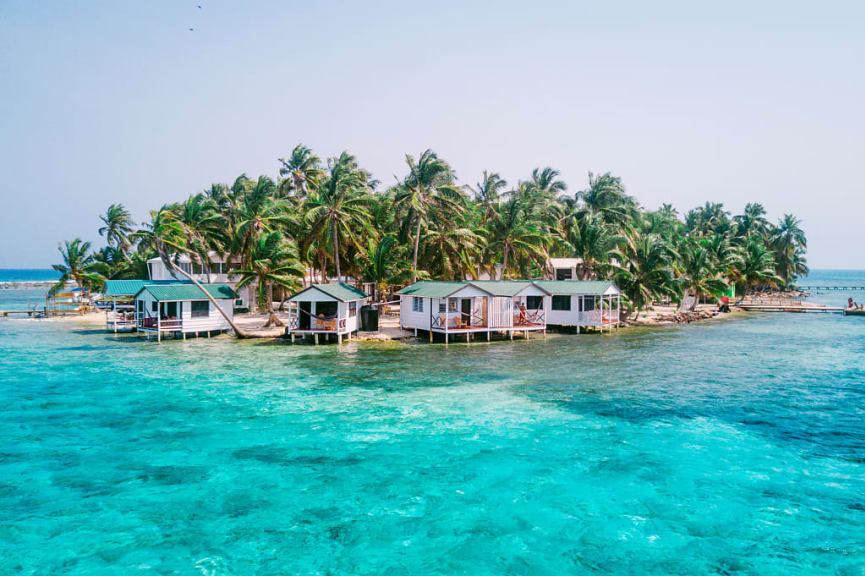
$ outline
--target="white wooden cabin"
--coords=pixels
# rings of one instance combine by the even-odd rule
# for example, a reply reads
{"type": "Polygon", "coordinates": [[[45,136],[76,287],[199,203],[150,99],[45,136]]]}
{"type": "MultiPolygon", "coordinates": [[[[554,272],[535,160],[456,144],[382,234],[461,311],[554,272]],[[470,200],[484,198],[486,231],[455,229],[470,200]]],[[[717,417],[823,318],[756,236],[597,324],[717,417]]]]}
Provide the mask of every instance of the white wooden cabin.
{"type": "Polygon", "coordinates": [[[597,328],[601,330],[618,327],[620,322],[621,300],[621,291],[612,281],[543,280],[533,282],[551,294],[550,305],[547,315],[548,325],[576,327],[578,331],[582,327],[597,328]]]}
{"type": "MultiPolygon", "coordinates": [[[[230,325],[198,286],[191,283],[168,283],[168,284],[143,285],[134,298],[137,330],[145,336],[156,336],[157,340],[161,340],[163,336],[181,336],[185,339],[188,334],[207,334],[224,332],[231,329],[230,325]]],[[[216,300],[220,308],[232,319],[236,294],[230,286],[221,284],[204,284],[204,288],[216,300]]]]}
{"type": "Polygon", "coordinates": [[[304,337],[311,335],[318,344],[320,334],[328,337],[335,334],[339,343],[345,335],[351,339],[351,334],[357,332],[360,326],[360,308],[370,300],[368,294],[353,286],[343,282],[321,284],[313,284],[289,298],[289,322],[285,333],[291,336],[293,342],[296,335],[304,337]]]}
{"type": "Polygon", "coordinates": [[[469,342],[472,333],[485,333],[489,341],[492,332],[504,332],[512,338],[514,332],[522,332],[527,336],[530,331],[544,331],[547,325],[546,312],[550,295],[544,289],[529,281],[505,281],[485,280],[481,281],[420,281],[398,291],[400,298],[400,322],[403,329],[428,331],[431,342],[435,333],[444,334],[446,344],[452,335],[464,335],[469,342]]]}
{"type": "Polygon", "coordinates": [[[110,332],[130,332],[136,330],[136,319],[134,298],[144,285],[172,284],[177,282],[171,281],[160,281],[135,279],[105,280],[102,292],[102,299],[105,303],[106,325],[106,330],[110,332]]]}

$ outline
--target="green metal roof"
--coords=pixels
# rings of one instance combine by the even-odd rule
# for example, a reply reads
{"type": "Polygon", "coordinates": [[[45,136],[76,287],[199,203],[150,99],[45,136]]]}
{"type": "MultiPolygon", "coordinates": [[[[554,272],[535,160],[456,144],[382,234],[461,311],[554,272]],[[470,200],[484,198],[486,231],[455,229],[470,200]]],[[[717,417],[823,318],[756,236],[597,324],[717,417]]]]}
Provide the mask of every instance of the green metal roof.
{"type": "Polygon", "coordinates": [[[290,298],[293,300],[306,291],[314,288],[338,300],[343,302],[367,298],[368,296],[365,292],[351,285],[344,282],[337,282],[339,283],[313,284],[290,298]]]}
{"type": "Polygon", "coordinates": [[[534,283],[551,294],[556,295],[579,295],[583,294],[590,295],[602,295],[611,287],[615,288],[615,284],[610,281],[584,281],[562,280],[538,280],[534,283]]]}
{"type": "Polygon", "coordinates": [[[616,287],[611,281],[556,281],[534,280],[476,280],[474,281],[420,281],[399,290],[398,294],[430,298],[446,298],[466,285],[472,285],[495,296],[513,297],[531,284],[553,295],[573,295],[577,294],[598,295],[605,293],[611,286],[616,287]]]}
{"type": "Polygon", "coordinates": [[[185,283],[176,281],[166,280],[158,280],[122,279],[120,280],[105,280],[104,285],[104,289],[102,292],[104,296],[134,296],[146,285],[174,284],[185,283]]]}
{"type": "Polygon", "coordinates": [[[425,280],[416,282],[408,286],[403,288],[396,293],[400,294],[420,297],[437,298],[441,298],[446,297],[463,287],[469,284],[467,281],[435,281],[425,280]]]}
{"type": "Polygon", "coordinates": [[[514,296],[534,282],[527,280],[475,280],[468,282],[490,293],[495,296],[501,296],[510,297],[514,296]]]}
{"type": "MultiPolygon", "coordinates": [[[[141,293],[145,291],[149,292],[156,300],[161,301],[198,300],[207,299],[198,286],[191,283],[182,283],[177,282],[169,284],[146,284],[136,294],[136,298],[141,293]]],[[[204,284],[203,286],[210,295],[217,299],[232,299],[236,298],[236,294],[232,288],[226,284],[217,283],[215,284],[204,284]]]]}

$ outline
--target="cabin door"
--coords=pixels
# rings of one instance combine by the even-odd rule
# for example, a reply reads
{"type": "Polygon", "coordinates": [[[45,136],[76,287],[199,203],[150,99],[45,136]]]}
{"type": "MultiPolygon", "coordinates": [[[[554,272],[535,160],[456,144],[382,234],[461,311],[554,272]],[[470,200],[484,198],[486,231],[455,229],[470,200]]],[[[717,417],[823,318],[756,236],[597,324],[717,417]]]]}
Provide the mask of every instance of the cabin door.
{"type": "Polygon", "coordinates": [[[307,301],[301,301],[297,303],[299,307],[299,312],[298,325],[300,330],[310,330],[311,302],[307,301]]]}
{"type": "Polygon", "coordinates": [[[468,298],[461,299],[461,315],[463,324],[467,325],[471,325],[472,313],[472,299],[468,298]]]}

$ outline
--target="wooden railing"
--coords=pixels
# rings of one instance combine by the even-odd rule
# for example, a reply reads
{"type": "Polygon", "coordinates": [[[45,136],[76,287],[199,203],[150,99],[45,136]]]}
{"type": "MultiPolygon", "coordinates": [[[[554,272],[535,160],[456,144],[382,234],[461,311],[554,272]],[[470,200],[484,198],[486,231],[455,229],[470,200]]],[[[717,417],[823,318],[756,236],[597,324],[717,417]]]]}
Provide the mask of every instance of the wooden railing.
{"type": "Polygon", "coordinates": [[[487,324],[484,318],[483,310],[476,310],[470,314],[454,310],[443,312],[431,312],[431,328],[440,330],[457,329],[486,328],[487,324]]]}

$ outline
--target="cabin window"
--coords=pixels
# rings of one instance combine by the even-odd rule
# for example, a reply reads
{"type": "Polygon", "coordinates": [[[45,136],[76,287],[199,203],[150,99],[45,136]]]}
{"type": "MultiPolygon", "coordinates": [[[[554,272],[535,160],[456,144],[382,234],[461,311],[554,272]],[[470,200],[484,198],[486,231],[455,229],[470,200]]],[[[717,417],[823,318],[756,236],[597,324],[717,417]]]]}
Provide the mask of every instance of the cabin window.
{"type": "Polygon", "coordinates": [[[556,280],[560,281],[571,280],[572,278],[572,270],[569,268],[561,268],[556,270],[556,280]]]}
{"type": "Polygon", "coordinates": [[[583,297],[583,311],[591,311],[595,310],[596,306],[596,297],[592,296],[588,297],[583,297]]]}
{"type": "Polygon", "coordinates": [[[543,296],[526,296],[526,308],[530,310],[538,310],[542,308],[543,296]]]}
{"type": "Polygon", "coordinates": [[[446,301],[444,300],[439,300],[439,313],[445,313],[446,311],[446,301]]]}
{"type": "Polygon", "coordinates": [[[413,297],[412,304],[412,311],[415,312],[423,312],[423,299],[419,297],[413,297]]]}
{"type": "Polygon", "coordinates": [[[198,317],[209,317],[209,309],[210,301],[191,301],[191,317],[195,318],[198,317]]]}
{"type": "Polygon", "coordinates": [[[552,298],[552,310],[565,311],[571,311],[571,297],[568,295],[554,295],[552,298]]]}
{"type": "Polygon", "coordinates": [[[357,313],[357,302],[349,302],[349,317],[356,317],[357,313]]]}
{"type": "Polygon", "coordinates": [[[151,302],[151,310],[154,314],[155,313],[158,311],[158,302],[154,300],[154,301],[151,302]]]}
{"type": "Polygon", "coordinates": [[[243,300],[241,299],[236,299],[234,303],[235,307],[243,307],[244,305],[243,300]]]}
{"type": "Polygon", "coordinates": [[[195,274],[202,274],[202,265],[198,263],[193,263],[192,266],[192,273],[195,274]]]}

